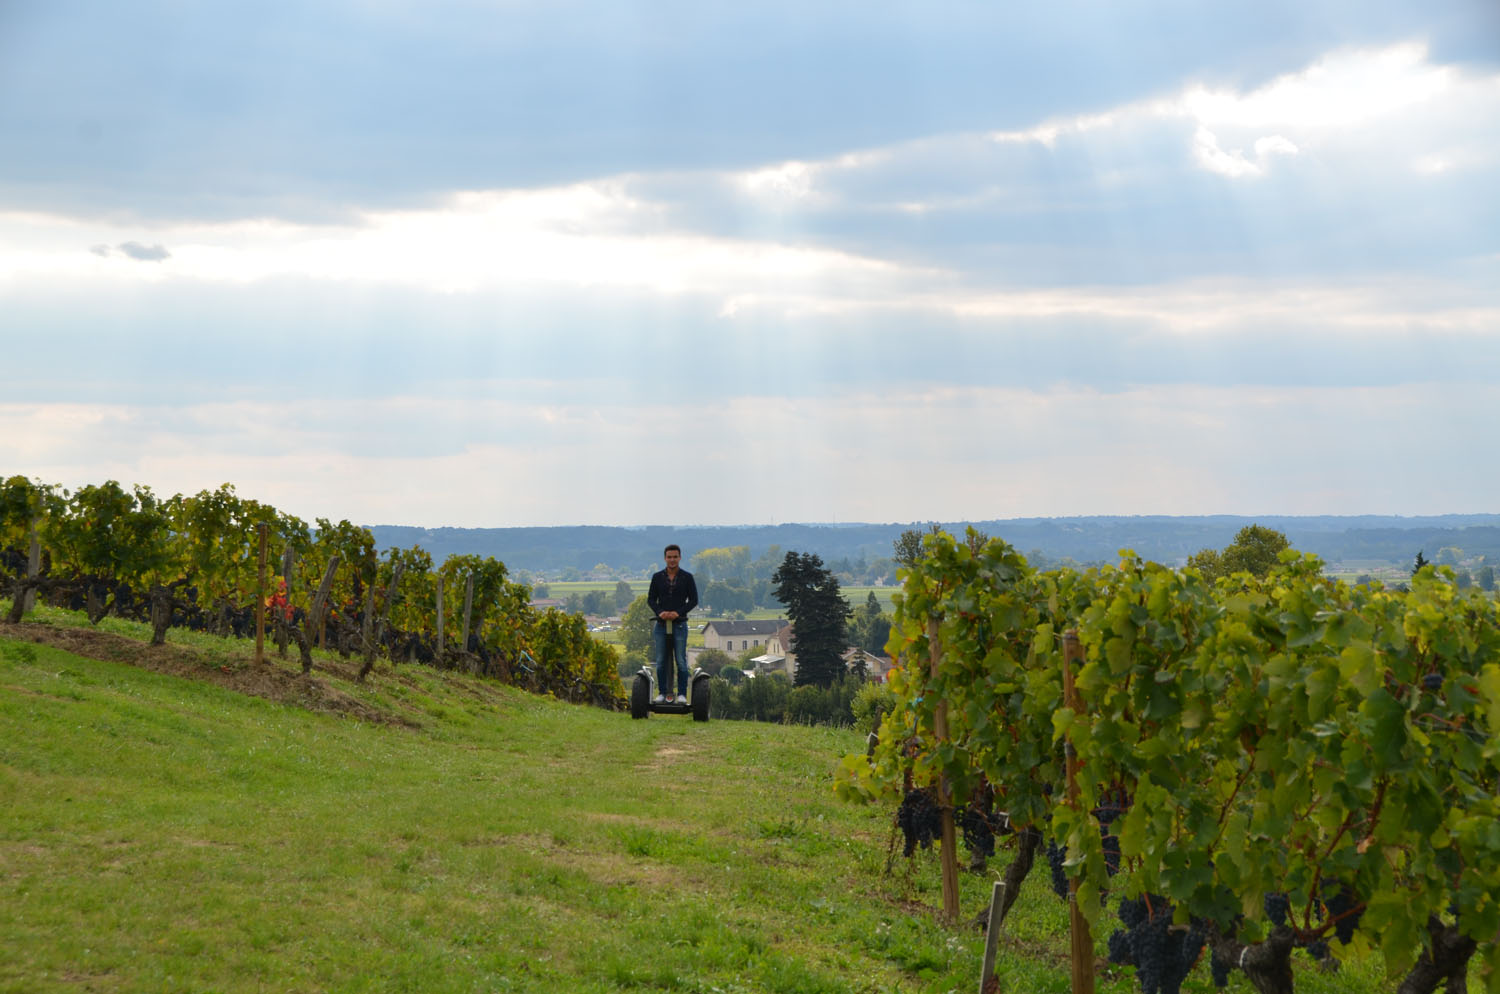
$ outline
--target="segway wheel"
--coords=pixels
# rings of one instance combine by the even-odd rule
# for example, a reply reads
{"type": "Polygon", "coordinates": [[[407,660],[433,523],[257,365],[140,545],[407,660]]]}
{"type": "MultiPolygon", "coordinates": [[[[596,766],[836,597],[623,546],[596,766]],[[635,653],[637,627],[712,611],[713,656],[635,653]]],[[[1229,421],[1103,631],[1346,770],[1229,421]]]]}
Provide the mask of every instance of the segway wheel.
{"type": "Polygon", "coordinates": [[[633,719],[644,719],[650,716],[650,681],[644,673],[638,673],[633,682],[631,697],[631,714],[633,719]]]}
{"type": "Polygon", "coordinates": [[[692,713],[695,722],[709,722],[711,697],[710,682],[708,676],[700,676],[694,679],[692,687],[692,713]]]}

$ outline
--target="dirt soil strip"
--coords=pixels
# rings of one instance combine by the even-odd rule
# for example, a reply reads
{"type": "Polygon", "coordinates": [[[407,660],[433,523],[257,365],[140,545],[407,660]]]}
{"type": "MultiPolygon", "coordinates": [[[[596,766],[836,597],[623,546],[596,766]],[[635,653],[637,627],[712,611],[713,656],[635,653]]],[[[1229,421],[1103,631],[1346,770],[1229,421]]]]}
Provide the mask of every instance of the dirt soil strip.
{"type": "MultiPolygon", "coordinates": [[[[83,657],[123,664],[177,677],[210,682],[233,691],[319,712],[338,714],[373,723],[414,727],[421,726],[406,716],[377,708],[350,696],[314,676],[304,677],[299,671],[288,670],[270,661],[257,667],[248,655],[222,666],[205,660],[194,650],[176,645],[153,646],[134,639],[93,629],[63,628],[29,621],[13,625],[0,620],[0,639],[25,641],[57,648],[83,657]]],[[[236,647],[226,642],[226,651],[235,655],[236,647]]]]}

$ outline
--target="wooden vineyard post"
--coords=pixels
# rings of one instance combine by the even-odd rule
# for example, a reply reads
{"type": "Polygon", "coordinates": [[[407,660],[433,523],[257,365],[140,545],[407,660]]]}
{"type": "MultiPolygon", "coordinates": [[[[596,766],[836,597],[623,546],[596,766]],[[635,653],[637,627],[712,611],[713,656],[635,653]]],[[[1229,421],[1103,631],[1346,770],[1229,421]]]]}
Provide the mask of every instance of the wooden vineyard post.
{"type": "Polygon", "coordinates": [[[255,647],[255,664],[259,666],[265,663],[264,649],[265,621],[267,609],[266,596],[268,556],[268,525],[262,522],[258,527],[258,557],[257,600],[255,647]]]}
{"type": "MultiPolygon", "coordinates": [[[[35,579],[40,571],[40,550],[37,519],[32,519],[30,526],[29,545],[27,563],[27,579],[35,579]]],[[[35,610],[37,595],[35,588],[28,588],[23,597],[23,612],[30,612],[35,610]]]]}
{"type": "Polygon", "coordinates": [[[468,652],[474,589],[474,575],[472,571],[467,575],[465,591],[462,626],[462,639],[461,652],[468,652]]]}
{"type": "Polygon", "coordinates": [[[440,571],[437,576],[436,609],[436,647],[437,663],[441,668],[444,652],[444,628],[443,579],[440,571]]]}
{"type": "Polygon", "coordinates": [[[361,638],[363,657],[363,663],[357,678],[363,681],[373,667],[376,653],[376,644],[373,634],[374,586],[373,582],[365,586],[363,609],[361,621],[361,638]]]}
{"type": "MultiPolygon", "coordinates": [[[[1069,880],[1072,994],[1094,994],[1095,988],[1093,942],[1089,926],[1077,903],[1077,880],[1069,880]]],[[[1064,688],[1064,705],[1078,715],[1084,713],[1074,680],[1074,666],[1083,663],[1083,651],[1075,629],[1064,634],[1063,670],[1064,688]]],[[[1075,803],[1078,796],[1077,776],[1079,763],[1070,740],[1066,746],[1066,758],[1067,796],[1070,804],[1075,803]]]]}
{"type": "MultiPolygon", "coordinates": [[[[941,821],[941,850],[940,854],[944,917],[949,925],[956,924],[959,915],[956,837],[950,783],[944,774],[938,781],[938,803],[941,821]]],[[[941,654],[939,642],[939,620],[931,616],[928,626],[931,678],[937,680],[941,654]]],[[[940,700],[935,709],[934,728],[938,746],[948,740],[947,701],[940,700]]]]}
{"type": "Polygon", "coordinates": [[[996,880],[993,886],[992,896],[986,929],[986,944],[983,958],[979,989],[979,994],[987,994],[991,991],[998,991],[998,982],[992,983],[998,951],[998,934],[1004,918],[1004,901],[1006,885],[1004,880],[996,880]]]}

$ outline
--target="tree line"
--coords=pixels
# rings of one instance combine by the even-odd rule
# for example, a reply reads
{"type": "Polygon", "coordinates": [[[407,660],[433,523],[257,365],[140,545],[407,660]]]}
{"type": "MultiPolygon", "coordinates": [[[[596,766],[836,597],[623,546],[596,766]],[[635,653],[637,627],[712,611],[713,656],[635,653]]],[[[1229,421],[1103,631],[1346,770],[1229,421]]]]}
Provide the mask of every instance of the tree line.
{"type": "MultiPolygon", "coordinates": [[[[576,579],[602,568],[627,579],[642,578],[658,567],[659,550],[668,542],[677,542],[688,550],[747,547],[759,579],[767,580],[787,548],[816,553],[848,586],[893,583],[900,564],[889,550],[902,531],[925,529],[924,523],[615,528],[590,526],[482,529],[428,528],[378,525],[371,528],[379,547],[422,545],[438,559],[457,553],[491,556],[509,563],[519,577],[576,579]]],[[[1177,564],[1204,547],[1221,548],[1244,526],[1255,523],[1285,533],[1296,547],[1334,563],[1357,560],[1408,564],[1415,549],[1458,548],[1468,557],[1500,564],[1500,514],[1407,518],[1392,516],[1272,516],[1253,519],[1231,516],[1111,516],[1005,519],[945,523],[947,530],[961,535],[967,525],[1004,537],[1038,566],[1109,563],[1121,548],[1130,548],[1155,561],[1177,564]]]]}

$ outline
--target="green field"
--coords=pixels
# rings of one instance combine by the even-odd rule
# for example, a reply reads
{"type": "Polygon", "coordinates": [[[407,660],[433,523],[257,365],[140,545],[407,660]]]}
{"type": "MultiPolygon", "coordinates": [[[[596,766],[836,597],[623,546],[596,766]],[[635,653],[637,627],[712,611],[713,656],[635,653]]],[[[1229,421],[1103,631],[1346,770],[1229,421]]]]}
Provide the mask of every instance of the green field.
{"type": "MultiPolygon", "coordinates": [[[[892,811],[841,804],[832,796],[830,767],[862,743],[854,731],[656,717],[647,721],[537,698],[483,681],[418,667],[379,665],[366,685],[352,682],[353,665],[323,658],[308,682],[281,660],[255,667],[245,645],[176,632],[161,650],[141,646],[142,627],[108,621],[111,634],[74,633],[72,616],[44,611],[50,625],[0,626],[0,958],[0,992],[503,991],[566,992],[939,992],[975,990],[983,939],[972,926],[940,927],[937,861],[929,852],[886,871],[892,811]]],[[[1028,882],[1001,938],[1002,990],[1066,992],[1065,906],[1050,893],[1044,863],[1028,882]]],[[[1325,978],[1299,957],[1300,991],[1390,991],[1367,960],[1325,978]]],[[[961,902],[966,922],[987,903],[991,877],[964,875],[961,902]]],[[[1102,976],[1099,991],[1134,991],[1129,970],[1102,976]]],[[[1212,990],[1203,966],[1184,990],[1212,990]]]]}
{"type": "MultiPolygon", "coordinates": [[[[548,596],[563,601],[573,594],[584,595],[593,591],[603,591],[612,595],[617,581],[551,581],[547,582],[548,596]]],[[[890,613],[893,609],[892,598],[900,588],[893,586],[879,587],[854,586],[842,588],[843,594],[853,607],[858,608],[864,604],[869,593],[873,591],[885,612],[890,613]]],[[[774,608],[764,608],[750,614],[752,618],[784,616],[784,612],[774,608]]],[[[642,596],[647,592],[649,581],[643,580],[628,581],[635,595],[642,596]]]]}
{"type": "MultiPolygon", "coordinates": [[[[583,595],[596,591],[602,591],[612,595],[618,582],[617,580],[589,580],[585,581],[544,581],[548,589],[548,597],[564,600],[573,594],[583,595]]],[[[638,596],[646,594],[649,584],[647,579],[628,580],[634,594],[638,596]]]]}

